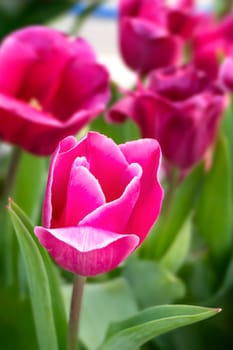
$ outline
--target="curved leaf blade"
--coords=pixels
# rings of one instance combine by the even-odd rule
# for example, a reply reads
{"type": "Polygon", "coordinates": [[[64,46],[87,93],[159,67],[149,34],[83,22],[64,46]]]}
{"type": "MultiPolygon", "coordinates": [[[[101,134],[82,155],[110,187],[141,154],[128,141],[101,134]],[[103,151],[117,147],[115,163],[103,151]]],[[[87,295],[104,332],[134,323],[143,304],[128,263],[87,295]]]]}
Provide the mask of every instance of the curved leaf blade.
{"type": "Polygon", "coordinates": [[[11,207],[22,222],[28,231],[38,248],[44,262],[48,277],[50,292],[52,296],[52,303],[56,328],[59,347],[59,349],[63,350],[65,348],[67,341],[67,318],[63,296],[61,285],[57,268],[53,263],[49,255],[45,249],[39,243],[37,238],[34,233],[32,224],[29,218],[21,208],[10,198],[9,201],[11,207]]]}
{"type": "Polygon", "coordinates": [[[139,313],[135,316],[127,320],[112,325],[109,330],[108,336],[103,345],[98,350],[116,350],[120,349],[129,350],[134,350],[151,339],[167,332],[205,319],[215,315],[222,310],[218,309],[214,309],[195,306],[177,305],[165,305],[161,306],[158,306],[147,309],[139,313]]]}

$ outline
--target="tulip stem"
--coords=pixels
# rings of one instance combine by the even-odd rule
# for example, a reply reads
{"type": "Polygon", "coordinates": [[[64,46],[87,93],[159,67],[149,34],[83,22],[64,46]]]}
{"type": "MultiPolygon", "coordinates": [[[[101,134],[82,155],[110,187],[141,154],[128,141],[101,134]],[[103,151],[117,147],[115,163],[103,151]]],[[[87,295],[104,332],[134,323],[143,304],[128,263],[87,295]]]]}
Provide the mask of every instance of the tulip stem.
{"type": "Polygon", "coordinates": [[[68,343],[67,350],[77,350],[77,344],[79,325],[81,310],[81,306],[84,287],[86,279],[86,277],[78,275],[75,275],[74,280],[70,310],[69,328],[68,339],[68,343]]]}

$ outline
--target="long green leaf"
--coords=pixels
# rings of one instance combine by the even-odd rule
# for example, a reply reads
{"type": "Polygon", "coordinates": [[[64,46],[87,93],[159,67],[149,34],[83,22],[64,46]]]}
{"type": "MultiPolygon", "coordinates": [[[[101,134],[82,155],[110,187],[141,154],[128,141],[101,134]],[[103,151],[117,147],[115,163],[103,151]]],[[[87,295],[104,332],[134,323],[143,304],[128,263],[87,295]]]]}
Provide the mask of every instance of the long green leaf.
{"type": "Polygon", "coordinates": [[[49,280],[43,259],[39,250],[32,238],[31,235],[11,206],[8,207],[10,215],[24,260],[27,275],[34,318],[39,348],[42,350],[54,350],[58,349],[58,346],[52,306],[52,303],[49,285],[49,280]]]}
{"type": "Polygon", "coordinates": [[[50,292],[52,296],[52,303],[56,328],[58,341],[59,345],[59,349],[63,350],[65,348],[67,335],[67,320],[65,307],[62,292],[61,286],[61,282],[59,276],[58,271],[52,261],[47,252],[39,243],[35,235],[34,235],[32,223],[28,217],[22,210],[14,201],[10,199],[9,201],[12,209],[15,213],[20,219],[22,223],[26,228],[28,232],[31,236],[40,252],[42,258],[45,266],[48,277],[50,292]]]}
{"type": "Polygon", "coordinates": [[[169,270],[174,273],[175,273],[181,268],[187,257],[190,249],[191,244],[192,232],[191,217],[188,217],[177,236],[173,243],[161,260],[160,263],[169,270]]]}
{"type": "Polygon", "coordinates": [[[121,349],[128,350],[134,350],[151,339],[167,332],[181,327],[195,323],[215,315],[222,310],[194,306],[178,305],[166,305],[162,306],[159,306],[147,309],[139,313],[135,316],[125,321],[111,325],[107,338],[99,350],[117,350],[121,349]]]}
{"type": "Polygon", "coordinates": [[[231,174],[230,170],[228,149],[224,138],[220,138],[216,148],[212,166],[209,172],[205,176],[203,185],[198,202],[197,201],[196,217],[195,217],[198,230],[201,235],[207,243],[213,255],[218,261],[226,258],[230,248],[230,244],[232,241],[232,214],[233,210],[232,195],[232,180],[230,174],[231,174]]]}

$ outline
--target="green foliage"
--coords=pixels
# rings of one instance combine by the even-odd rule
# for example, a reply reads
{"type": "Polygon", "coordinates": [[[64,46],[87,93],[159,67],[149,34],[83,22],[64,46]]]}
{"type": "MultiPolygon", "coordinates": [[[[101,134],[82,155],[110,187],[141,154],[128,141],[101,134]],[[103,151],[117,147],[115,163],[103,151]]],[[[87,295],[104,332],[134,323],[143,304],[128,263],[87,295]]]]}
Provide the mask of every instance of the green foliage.
{"type": "MultiPolygon", "coordinates": [[[[138,310],[137,305],[132,292],[127,282],[122,278],[117,278],[106,282],[98,283],[87,283],[84,290],[84,294],[80,330],[80,338],[83,344],[90,350],[96,350],[103,341],[110,323],[120,321],[133,315],[138,310]]],[[[64,287],[64,291],[67,307],[70,303],[71,286],[64,287]]]]}
{"type": "Polygon", "coordinates": [[[109,330],[107,338],[104,343],[98,350],[115,350],[119,349],[130,350],[134,350],[148,341],[153,338],[171,330],[197,322],[213,316],[221,310],[217,309],[212,309],[193,306],[177,305],[166,305],[162,306],[159,306],[147,309],[141,312],[129,319],[112,325],[109,330]]]}
{"type": "Polygon", "coordinates": [[[157,305],[174,302],[175,300],[179,299],[184,296],[185,292],[185,287],[182,281],[173,274],[162,265],[156,262],[136,259],[134,260],[132,259],[129,263],[125,265],[123,273],[129,282],[136,298],[139,304],[142,308],[150,306],[157,305]]]}
{"type": "Polygon", "coordinates": [[[203,183],[197,203],[195,220],[198,230],[208,245],[212,254],[217,261],[227,259],[229,252],[230,254],[232,239],[232,227],[233,219],[232,214],[233,210],[232,193],[232,180],[230,176],[230,160],[228,150],[224,138],[220,138],[218,142],[215,153],[211,169],[207,172],[203,178],[203,183]]]}

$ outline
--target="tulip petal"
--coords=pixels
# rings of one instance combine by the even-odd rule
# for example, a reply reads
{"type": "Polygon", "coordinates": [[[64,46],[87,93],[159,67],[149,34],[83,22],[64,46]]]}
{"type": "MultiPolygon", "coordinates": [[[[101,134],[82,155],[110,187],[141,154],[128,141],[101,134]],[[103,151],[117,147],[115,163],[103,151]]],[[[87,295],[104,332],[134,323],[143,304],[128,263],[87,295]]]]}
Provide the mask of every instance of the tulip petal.
{"type": "Polygon", "coordinates": [[[55,119],[48,113],[37,110],[25,103],[0,93],[0,122],[1,126],[0,135],[2,139],[8,142],[20,145],[30,152],[35,152],[42,155],[48,154],[52,152],[56,146],[60,135],[62,131],[62,123],[55,119]],[[45,143],[49,141],[49,145],[45,143]]]}
{"type": "Polygon", "coordinates": [[[79,156],[77,148],[77,141],[73,136],[69,136],[62,140],[58,145],[52,157],[50,165],[48,180],[47,184],[45,197],[43,211],[43,219],[42,219],[44,227],[48,227],[52,224],[51,220],[52,216],[55,222],[57,222],[59,218],[64,206],[66,202],[67,185],[69,180],[70,172],[74,159],[79,156]]]}
{"type": "Polygon", "coordinates": [[[150,74],[149,81],[149,90],[157,94],[161,95],[170,100],[175,102],[185,100],[195,95],[204,91],[204,89],[208,88],[210,82],[208,76],[202,71],[198,70],[191,64],[179,68],[175,67],[170,67],[155,71],[150,74]]]}
{"type": "Polygon", "coordinates": [[[105,136],[95,132],[89,132],[86,138],[81,141],[78,147],[80,152],[80,155],[84,155],[87,159],[90,166],[90,171],[98,180],[102,188],[106,198],[106,202],[109,202],[121,196],[127,185],[132,178],[130,172],[127,172],[128,164],[123,154],[120,150],[118,146],[109,138],[105,136]]]}
{"type": "Polygon", "coordinates": [[[9,94],[15,96],[17,95],[20,89],[25,73],[35,59],[36,55],[31,48],[18,41],[14,37],[10,37],[5,40],[2,44],[0,50],[0,90],[2,93],[9,94]]]}
{"type": "Polygon", "coordinates": [[[85,217],[79,224],[81,226],[90,226],[100,228],[102,229],[120,233],[135,232],[131,231],[127,231],[127,225],[128,221],[138,199],[140,193],[141,185],[141,181],[142,171],[141,167],[137,164],[131,164],[127,170],[127,177],[131,176],[131,180],[126,187],[125,190],[121,196],[113,201],[105,204],[95,210],[85,217]]]}
{"type": "MultiPolygon", "coordinates": [[[[70,57],[68,40],[61,32],[41,26],[32,26],[25,29],[14,32],[13,35],[6,39],[6,43],[3,42],[3,50],[5,50],[7,56],[12,54],[11,59],[14,61],[16,68],[21,64],[21,50],[25,53],[26,49],[33,57],[24,68],[23,75],[19,90],[17,93],[16,97],[25,101],[29,101],[33,98],[36,98],[42,106],[52,92],[56,86],[66,62],[67,62],[70,57]],[[19,48],[20,52],[16,52],[17,48],[19,48]],[[12,43],[10,48],[8,42],[12,43]]],[[[3,62],[4,66],[8,66],[8,62],[3,62]]]]}
{"type": "Polygon", "coordinates": [[[164,30],[161,32],[161,28],[157,30],[153,28],[152,24],[149,26],[148,22],[136,19],[129,19],[125,18],[120,23],[120,46],[123,57],[126,63],[130,68],[139,72],[142,74],[146,74],[151,70],[178,63],[180,58],[181,42],[179,38],[171,35],[164,30]]]}
{"type": "Polygon", "coordinates": [[[30,152],[40,155],[50,155],[55,149],[59,141],[66,136],[77,133],[92,117],[92,111],[85,110],[78,113],[66,123],[61,122],[48,112],[38,110],[21,100],[17,100],[14,98],[0,93],[0,122],[1,126],[0,133],[0,137],[7,142],[17,144],[30,152]]]}
{"type": "Polygon", "coordinates": [[[139,240],[138,237],[132,234],[122,235],[112,232],[90,227],[73,227],[53,229],[46,229],[42,227],[35,227],[35,233],[41,243],[48,251],[58,265],[65,269],[78,274],[86,276],[92,276],[107,272],[117,266],[132,253],[138,244],[139,240]]]}
{"type": "Polygon", "coordinates": [[[53,96],[47,102],[45,108],[58,117],[59,119],[64,121],[71,116],[78,110],[83,109],[90,109],[99,107],[103,110],[110,96],[109,93],[109,82],[107,70],[102,66],[97,64],[96,62],[84,61],[76,59],[71,59],[64,69],[63,73],[60,77],[59,84],[53,96]]]}
{"type": "MultiPolygon", "coordinates": [[[[97,208],[105,203],[105,198],[99,183],[98,182],[85,166],[80,165],[80,158],[76,158],[71,170],[70,177],[68,185],[67,194],[66,208],[65,215],[65,219],[61,219],[64,225],[71,226],[75,226],[88,214],[97,208]]],[[[59,228],[59,223],[55,226],[59,228]]]]}
{"type": "Polygon", "coordinates": [[[77,37],[79,38],[69,38],[69,47],[70,47],[72,51],[71,52],[73,57],[78,56],[79,56],[79,61],[83,60],[87,61],[96,61],[96,55],[93,49],[89,43],[85,40],[83,38],[77,37]]]}
{"type": "Polygon", "coordinates": [[[140,18],[145,19],[159,25],[164,26],[166,23],[166,12],[167,12],[165,7],[163,1],[153,0],[145,0],[141,1],[129,0],[120,0],[119,3],[119,16],[120,20],[125,17],[129,17],[133,18],[136,17],[140,18]]]}
{"type": "Polygon", "coordinates": [[[129,142],[119,146],[129,163],[136,162],[141,165],[143,172],[141,183],[141,188],[140,195],[130,217],[126,230],[131,230],[127,232],[133,232],[140,237],[140,243],[143,241],[157,218],[160,212],[163,195],[163,191],[158,178],[161,159],[161,153],[159,145],[157,141],[152,139],[142,139],[129,142]]]}

